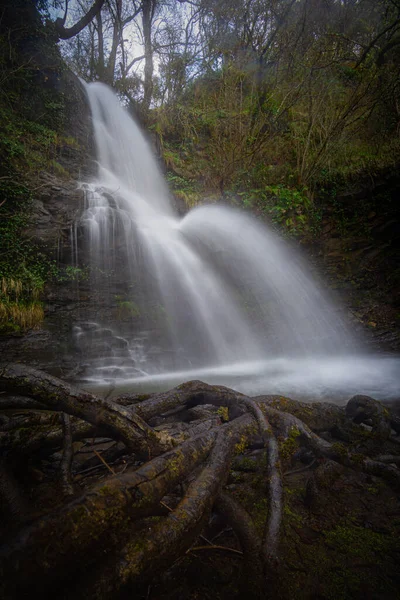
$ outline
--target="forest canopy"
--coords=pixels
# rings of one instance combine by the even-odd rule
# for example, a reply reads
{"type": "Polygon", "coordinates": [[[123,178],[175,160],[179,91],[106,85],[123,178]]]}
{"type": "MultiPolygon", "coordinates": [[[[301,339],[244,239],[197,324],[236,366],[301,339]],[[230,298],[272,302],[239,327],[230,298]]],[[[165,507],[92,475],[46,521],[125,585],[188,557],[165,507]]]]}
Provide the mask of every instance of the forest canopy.
{"type": "MultiPolygon", "coordinates": [[[[244,183],[250,189],[272,193],[268,186],[284,185],[294,188],[301,194],[288,199],[302,204],[315,187],[325,185],[333,179],[376,169],[396,161],[399,153],[399,128],[400,2],[396,0],[270,0],[237,0],[227,3],[211,0],[177,1],[145,0],[141,3],[127,0],[106,0],[91,22],[77,35],[62,43],[63,55],[74,71],[88,81],[104,81],[116,89],[125,102],[133,106],[158,133],[167,146],[166,158],[179,173],[179,161],[185,162],[181,175],[204,176],[207,186],[223,191],[244,183]],[[193,150],[199,153],[194,164],[188,168],[193,150]],[[173,142],[188,152],[176,154],[173,142]]],[[[66,22],[77,22],[90,9],[90,2],[80,2],[69,5],[66,22]]],[[[285,195],[276,188],[275,194],[285,195]]]]}

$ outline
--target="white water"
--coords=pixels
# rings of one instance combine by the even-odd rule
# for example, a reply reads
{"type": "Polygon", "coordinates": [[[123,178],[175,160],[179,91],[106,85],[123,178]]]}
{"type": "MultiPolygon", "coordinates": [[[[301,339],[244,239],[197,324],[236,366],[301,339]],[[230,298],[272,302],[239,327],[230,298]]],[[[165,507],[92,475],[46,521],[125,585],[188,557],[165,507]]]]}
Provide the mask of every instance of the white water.
{"type": "Polygon", "coordinates": [[[230,385],[249,393],[275,392],[319,396],[357,391],[381,397],[398,396],[400,363],[372,357],[361,358],[359,345],[343,322],[339,311],[295,251],[289,248],[276,234],[242,212],[219,206],[204,206],[193,210],[181,220],[174,214],[168,191],[147,142],[137,126],[107,86],[96,83],[87,86],[92,112],[98,159],[98,173],[95,180],[85,185],[87,205],[81,220],[88,234],[93,286],[101,286],[103,295],[132,314],[132,324],[119,317],[109,322],[77,323],[76,336],[86,358],[86,379],[101,385],[111,380],[119,385],[165,387],[193,378],[230,385]]]}

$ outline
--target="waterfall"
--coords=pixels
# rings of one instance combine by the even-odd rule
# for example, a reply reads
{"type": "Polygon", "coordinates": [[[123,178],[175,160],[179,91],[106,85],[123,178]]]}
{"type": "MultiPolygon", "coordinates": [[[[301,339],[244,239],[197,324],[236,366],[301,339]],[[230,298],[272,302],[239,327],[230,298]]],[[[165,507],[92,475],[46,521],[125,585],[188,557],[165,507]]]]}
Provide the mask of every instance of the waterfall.
{"type": "Polygon", "coordinates": [[[97,151],[97,176],[85,185],[86,205],[79,222],[85,231],[93,288],[101,290],[102,301],[113,307],[114,313],[76,326],[76,337],[85,356],[86,376],[93,381],[162,380],[181,381],[203,373],[206,380],[221,380],[219,373],[256,380],[256,373],[268,373],[272,382],[274,373],[285,371],[291,363],[304,370],[325,371],[322,365],[349,364],[347,357],[355,353],[358,343],[342,319],[341,312],[301,258],[298,248],[293,249],[272,230],[242,211],[217,205],[205,205],[191,211],[182,219],[176,215],[168,189],[146,138],[110,89],[97,82],[86,86],[91,107],[97,151]]]}

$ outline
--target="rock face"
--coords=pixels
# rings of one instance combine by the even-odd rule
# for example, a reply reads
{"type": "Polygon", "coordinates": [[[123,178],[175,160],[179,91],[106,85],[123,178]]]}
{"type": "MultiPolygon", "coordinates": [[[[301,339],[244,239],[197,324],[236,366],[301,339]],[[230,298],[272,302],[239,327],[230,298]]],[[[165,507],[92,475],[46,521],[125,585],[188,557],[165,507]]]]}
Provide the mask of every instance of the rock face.
{"type": "Polygon", "coordinates": [[[44,299],[45,309],[45,321],[41,330],[30,332],[21,339],[8,339],[7,351],[11,356],[60,375],[67,375],[75,370],[77,366],[73,343],[73,323],[77,320],[82,304],[91,300],[88,294],[80,293],[74,271],[79,272],[77,262],[77,244],[75,224],[84,205],[84,192],[79,187],[79,182],[89,178],[94,169],[94,156],[92,132],[89,107],[84,89],[78,78],[70,71],[64,70],[56,81],[57,91],[62,95],[65,105],[65,138],[74,140],[74,144],[65,144],[61,146],[57,160],[64,170],[59,174],[44,172],[40,174],[40,193],[36,198],[28,235],[32,235],[45,252],[54,258],[61,273],[65,272],[70,275],[60,277],[46,287],[44,299]]]}
{"type": "Polygon", "coordinates": [[[374,349],[400,350],[400,201],[400,180],[398,167],[377,174],[373,180],[360,181],[346,192],[336,196],[334,201],[325,201],[320,234],[310,251],[316,256],[320,267],[326,274],[330,286],[337,291],[349,309],[354,326],[362,331],[366,339],[374,349]]]}
{"type": "Polygon", "coordinates": [[[60,239],[66,240],[70,235],[66,233],[75,221],[82,207],[83,199],[83,191],[79,189],[78,182],[89,177],[94,165],[93,158],[94,153],[92,131],[90,117],[90,110],[84,89],[78,78],[70,71],[64,68],[52,79],[55,92],[61,97],[63,105],[64,135],[62,139],[70,140],[70,144],[62,141],[58,150],[57,163],[60,167],[59,172],[51,173],[44,171],[39,174],[38,194],[35,199],[29,234],[34,236],[38,241],[47,242],[59,245],[60,239]]]}
{"type": "Polygon", "coordinates": [[[72,279],[62,275],[66,270],[75,264],[73,226],[83,206],[83,192],[79,187],[79,181],[87,179],[94,168],[92,131],[89,107],[84,89],[78,78],[68,70],[62,60],[50,27],[44,27],[33,3],[22,0],[16,0],[13,4],[4,8],[0,25],[0,35],[8,39],[13,52],[11,69],[19,65],[27,68],[26,83],[15,80],[17,104],[16,109],[21,112],[23,118],[54,131],[55,141],[51,156],[46,156],[42,162],[49,165],[39,172],[30,173],[27,178],[33,197],[29,224],[24,233],[59,269],[60,276],[44,290],[45,319],[42,330],[20,335],[0,336],[0,354],[8,360],[25,361],[45,368],[57,365],[58,373],[64,356],[68,356],[68,347],[71,329],[70,319],[63,317],[78,309],[77,287],[72,279]]]}

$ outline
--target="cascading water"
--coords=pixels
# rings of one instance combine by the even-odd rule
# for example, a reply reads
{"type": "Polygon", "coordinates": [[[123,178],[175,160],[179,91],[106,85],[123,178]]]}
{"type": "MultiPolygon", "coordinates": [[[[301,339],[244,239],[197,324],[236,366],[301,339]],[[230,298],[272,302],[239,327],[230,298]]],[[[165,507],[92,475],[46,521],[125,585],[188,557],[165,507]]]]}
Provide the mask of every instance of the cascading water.
{"type": "Polygon", "coordinates": [[[396,359],[390,359],[378,367],[372,358],[354,359],[357,344],[343,322],[339,312],[292,250],[275,234],[242,212],[220,206],[201,206],[180,220],[174,212],[167,189],[148,144],[137,126],[106,85],[96,83],[86,86],[92,112],[98,159],[98,175],[86,188],[86,207],[80,221],[87,235],[93,286],[102,290],[102,298],[115,308],[114,317],[103,317],[103,321],[76,324],[76,337],[85,355],[87,379],[99,383],[114,380],[117,384],[128,380],[136,386],[150,382],[166,386],[196,377],[212,382],[226,383],[247,391],[306,392],[307,384],[312,384],[314,397],[327,389],[346,387],[346,392],[359,391],[368,377],[369,388],[377,388],[384,372],[392,387],[387,395],[396,394],[396,359]]]}

